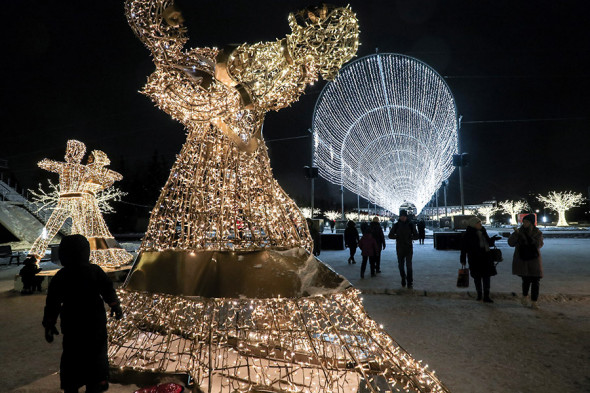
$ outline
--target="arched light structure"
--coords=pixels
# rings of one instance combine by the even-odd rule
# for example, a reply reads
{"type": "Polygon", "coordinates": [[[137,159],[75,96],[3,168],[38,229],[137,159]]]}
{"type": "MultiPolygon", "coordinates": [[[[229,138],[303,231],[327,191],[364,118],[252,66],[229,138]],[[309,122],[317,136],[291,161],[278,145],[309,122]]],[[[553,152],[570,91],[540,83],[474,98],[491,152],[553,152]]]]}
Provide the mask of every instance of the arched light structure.
{"type": "Polygon", "coordinates": [[[457,134],[458,126],[456,104],[450,89],[442,77],[428,65],[414,58],[398,54],[384,53],[363,57],[343,67],[336,79],[325,86],[316,104],[313,117],[314,152],[313,157],[314,165],[318,167],[320,176],[394,212],[405,202],[413,203],[419,213],[442,182],[450,176],[453,170],[452,155],[457,153],[457,134]]]}

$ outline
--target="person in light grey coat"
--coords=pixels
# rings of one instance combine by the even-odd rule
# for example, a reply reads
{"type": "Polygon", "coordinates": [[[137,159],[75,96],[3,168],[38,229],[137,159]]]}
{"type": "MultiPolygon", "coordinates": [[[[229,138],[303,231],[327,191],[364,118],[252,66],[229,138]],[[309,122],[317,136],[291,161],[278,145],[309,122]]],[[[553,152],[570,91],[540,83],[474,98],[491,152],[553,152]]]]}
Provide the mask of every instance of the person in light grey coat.
{"type": "Polygon", "coordinates": [[[535,214],[529,214],[523,218],[522,226],[514,231],[508,239],[508,243],[511,247],[515,247],[512,266],[512,274],[522,277],[522,299],[523,305],[528,305],[528,298],[529,288],[531,291],[531,307],[538,308],[537,303],[540,286],[540,280],[543,276],[542,258],[540,251],[544,244],[542,232],[535,226],[535,214]]]}

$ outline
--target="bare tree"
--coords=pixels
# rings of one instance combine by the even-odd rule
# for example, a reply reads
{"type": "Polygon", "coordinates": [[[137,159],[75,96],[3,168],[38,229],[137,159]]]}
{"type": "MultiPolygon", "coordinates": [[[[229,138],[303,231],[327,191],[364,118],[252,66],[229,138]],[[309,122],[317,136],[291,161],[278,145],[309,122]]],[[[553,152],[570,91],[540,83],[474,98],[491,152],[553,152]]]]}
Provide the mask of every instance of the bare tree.
{"type": "Polygon", "coordinates": [[[507,201],[500,202],[499,205],[502,211],[503,211],[511,216],[511,224],[516,226],[517,222],[517,214],[521,213],[525,208],[527,206],[526,202],[519,200],[505,200],[507,201]]]}
{"type": "Polygon", "coordinates": [[[546,196],[540,195],[537,197],[539,201],[543,202],[548,209],[558,212],[558,217],[559,215],[557,226],[568,226],[565,216],[565,212],[571,208],[579,206],[583,202],[584,198],[582,194],[569,191],[560,192],[552,191],[546,196]]]}

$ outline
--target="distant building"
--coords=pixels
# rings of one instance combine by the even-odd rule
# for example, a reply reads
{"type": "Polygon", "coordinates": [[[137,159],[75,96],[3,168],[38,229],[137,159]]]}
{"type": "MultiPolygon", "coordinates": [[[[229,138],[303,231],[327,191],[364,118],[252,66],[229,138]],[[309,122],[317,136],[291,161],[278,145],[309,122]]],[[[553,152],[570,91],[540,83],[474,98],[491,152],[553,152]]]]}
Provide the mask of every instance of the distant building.
{"type": "MultiPolygon", "coordinates": [[[[497,207],[497,203],[494,199],[494,201],[485,201],[479,204],[470,204],[464,206],[465,214],[475,214],[477,210],[483,207],[497,207]]],[[[462,214],[461,206],[447,206],[445,215],[445,206],[438,206],[438,217],[451,216],[459,214],[462,214]]],[[[422,209],[420,215],[426,216],[429,219],[437,219],[437,210],[436,206],[427,206],[422,209]]]]}

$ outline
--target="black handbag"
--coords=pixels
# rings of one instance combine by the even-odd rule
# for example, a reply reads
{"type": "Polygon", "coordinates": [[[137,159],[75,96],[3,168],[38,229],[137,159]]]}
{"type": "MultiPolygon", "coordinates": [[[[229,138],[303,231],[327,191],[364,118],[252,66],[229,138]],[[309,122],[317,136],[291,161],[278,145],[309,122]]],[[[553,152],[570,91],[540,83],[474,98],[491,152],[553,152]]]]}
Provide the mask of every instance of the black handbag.
{"type": "Polygon", "coordinates": [[[465,288],[469,287],[469,269],[465,267],[458,269],[457,287],[461,288],[465,288]]]}
{"type": "Polygon", "coordinates": [[[491,257],[493,262],[502,262],[503,260],[503,258],[501,250],[495,247],[492,249],[490,249],[491,257]]]}

